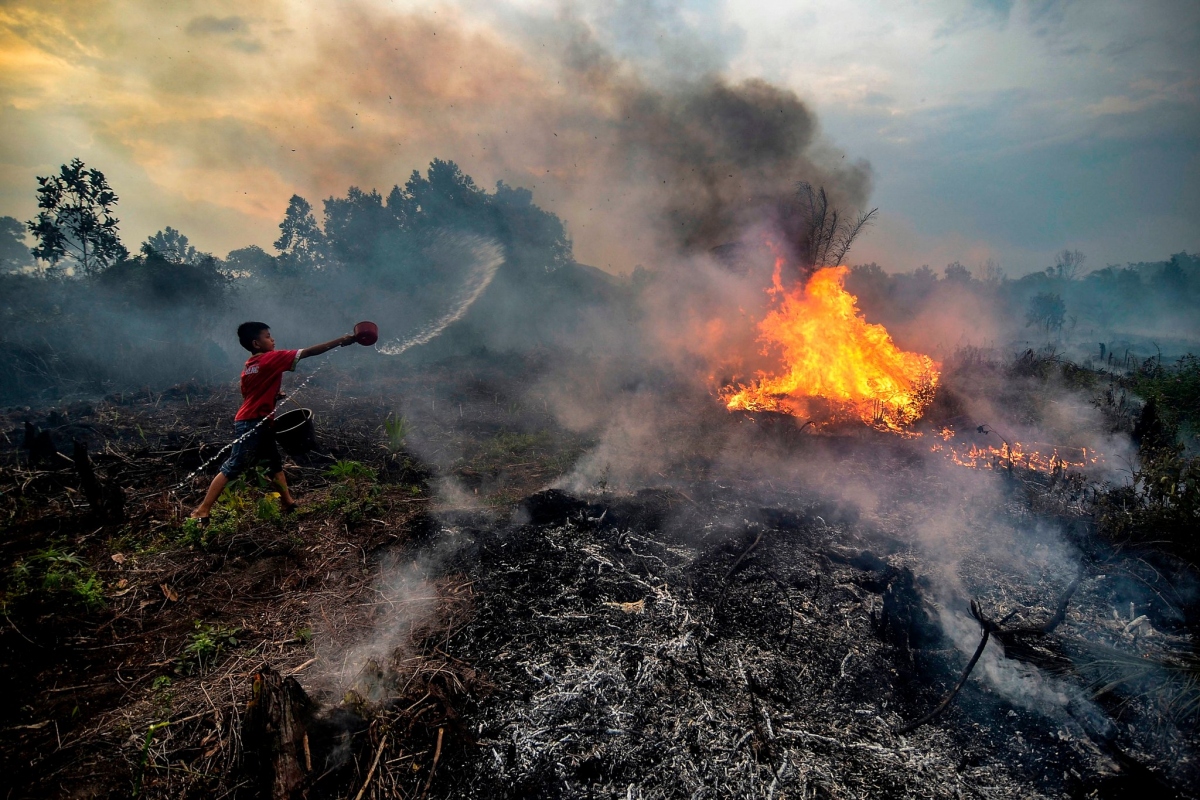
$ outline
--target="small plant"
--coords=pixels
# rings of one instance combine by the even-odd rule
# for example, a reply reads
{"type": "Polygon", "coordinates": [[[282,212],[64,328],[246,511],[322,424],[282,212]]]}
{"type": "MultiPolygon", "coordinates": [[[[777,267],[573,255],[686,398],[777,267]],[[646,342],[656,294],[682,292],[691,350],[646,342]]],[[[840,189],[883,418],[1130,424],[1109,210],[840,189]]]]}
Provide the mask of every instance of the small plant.
{"type": "Polygon", "coordinates": [[[176,672],[187,675],[203,672],[209,668],[223,649],[227,647],[234,647],[239,644],[237,636],[241,631],[236,628],[226,628],[196,621],[195,628],[176,663],[176,672]]]}
{"type": "Polygon", "coordinates": [[[151,687],[154,704],[161,708],[169,708],[174,697],[174,693],[172,689],[173,681],[171,677],[164,675],[160,675],[153,680],[151,687]]]}
{"type": "Polygon", "coordinates": [[[238,525],[238,515],[227,506],[223,507],[219,505],[213,508],[210,524],[206,527],[198,520],[188,517],[181,523],[179,530],[179,537],[182,542],[190,546],[205,550],[226,536],[236,533],[238,525]]]}
{"type": "Polygon", "coordinates": [[[214,506],[214,512],[223,511],[235,517],[244,514],[254,506],[254,500],[251,492],[245,482],[240,479],[229,486],[219,497],[214,506]]]}
{"type": "Polygon", "coordinates": [[[357,461],[349,460],[339,460],[325,472],[325,476],[340,480],[352,480],[360,478],[374,480],[377,475],[376,470],[357,461]]]}
{"type": "Polygon", "coordinates": [[[268,522],[276,522],[282,518],[279,496],[273,493],[263,497],[258,502],[256,508],[256,517],[259,521],[268,522]]]}
{"type": "Polygon", "coordinates": [[[594,485],[599,494],[604,495],[608,493],[611,477],[611,464],[606,462],[604,467],[594,485]]]}
{"type": "Polygon", "coordinates": [[[409,423],[405,417],[389,414],[384,423],[384,427],[387,437],[387,448],[390,455],[395,455],[401,451],[409,431],[409,423]]]}
{"type": "Polygon", "coordinates": [[[105,605],[102,581],[93,569],[74,553],[55,546],[50,546],[15,564],[10,573],[11,595],[18,596],[40,593],[59,598],[65,598],[89,610],[97,610],[105,605]]]}
{"type": "Polygon", "coordinates": [[[303,644],[308,644],[313,640],[314,632],[311,627],[304,626],[298,629],[295,635],[298,640],[303,644]]]}

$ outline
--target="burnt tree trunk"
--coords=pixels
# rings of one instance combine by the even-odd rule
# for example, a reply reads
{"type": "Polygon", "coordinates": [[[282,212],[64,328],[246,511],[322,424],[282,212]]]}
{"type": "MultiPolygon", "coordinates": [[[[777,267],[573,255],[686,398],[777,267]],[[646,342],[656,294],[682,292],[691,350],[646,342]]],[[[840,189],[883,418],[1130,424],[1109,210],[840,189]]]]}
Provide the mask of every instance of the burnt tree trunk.
{"type": "Polygon", "coordinates": [[[282,676],[268,665],[255,675],[252,695],[243,724],[244,767],[255,791],[255,796],[272,800],[297,800],[306,796],[312,777],[312,762],[308,741],[307,726],[316,707],[294,678],[282,676]]]}
{"type": "Polygon", "coordinates": [[[29,451],[30,465],[44,465],[56,468],[64,466],[66,462],[58,452],[51,438],[49,431],[39,429],[29,422],[24,422],[24,440],[21,447],[29,451]]]}
{"type": "Polygon", "coordinates": [[[74,443],[73,456],[75,469],[80,481],[81,489],[91,508],[98,518],[111,521],[120,521],[124,519],[125,496],[120,486],[112,482],[101,482],[97,477],[90,459],[86,442],[76,439],[74,443]]]}

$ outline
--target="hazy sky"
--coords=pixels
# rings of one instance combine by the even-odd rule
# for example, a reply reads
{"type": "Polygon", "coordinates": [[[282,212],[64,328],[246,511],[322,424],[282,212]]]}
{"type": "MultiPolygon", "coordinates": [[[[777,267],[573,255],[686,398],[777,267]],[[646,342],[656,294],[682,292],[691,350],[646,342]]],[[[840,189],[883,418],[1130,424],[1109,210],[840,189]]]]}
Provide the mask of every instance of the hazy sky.
{"type": "Polygon", "coordinates": [[[1062,247],[1084,250],[1092,267],[1200,249],[1200,4],[1196,1],[832,0],[766,3],[679,2],[549,3],[285,2],[36,1],[0,3],[0,215],[33,216],[36,177],[77,155],[105,172],[119,195],[123,237],[130,248],[169,224],[217,255],[252,242],[268,249],[293,191],[316,202],[353,184],[385,191],[434,157],[455,160],[484,187],[500,180],[534,189],[536,201],[565,217],[580,260],[620,271],[631,267],[616,242],[628,223],[597,181],[585,141],[611,98],[563,77],[560,60],[582,28],[641,81],[664,87],[716,73],[734,82],[757,77],[793,90],[816,112],[822,136],[816,157],[828,163],[869,161],[879,221],[852,254],[852,262],[873,260],[897,270],[958,260],[973,267],[995,257],[1012,275],[1047,266],[1062,247]]]}

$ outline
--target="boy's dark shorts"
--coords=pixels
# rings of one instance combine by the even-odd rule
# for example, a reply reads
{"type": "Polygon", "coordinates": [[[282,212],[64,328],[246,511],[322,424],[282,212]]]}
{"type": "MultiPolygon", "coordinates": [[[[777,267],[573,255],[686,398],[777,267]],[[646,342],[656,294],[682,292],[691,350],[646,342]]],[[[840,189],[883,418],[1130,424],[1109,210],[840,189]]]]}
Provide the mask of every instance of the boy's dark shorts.
{"type": "Polygon", "coordinates": [[[266,462],[269,475],[273,476],[282,471],[283,465],[276,443],[274,430],[271,421],[265,422],[261,419],[235,420],[235,442],[230,457],[221,465],[220,470],[229,481],[233,481],[251,467],[260,462],[266,462]]]}

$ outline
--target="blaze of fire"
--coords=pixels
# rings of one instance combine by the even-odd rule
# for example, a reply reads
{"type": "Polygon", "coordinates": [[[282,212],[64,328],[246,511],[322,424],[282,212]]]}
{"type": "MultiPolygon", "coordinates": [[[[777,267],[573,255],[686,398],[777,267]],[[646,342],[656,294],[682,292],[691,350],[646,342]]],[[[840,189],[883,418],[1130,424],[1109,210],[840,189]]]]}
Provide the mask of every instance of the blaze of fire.
{"type": "Polygon", "coordinates": [[[807,417],[825,407],[836,418],[857,418],[870,425],[899,431],[917,421],[932,400],[939,376],[938,367],[929,356],[899,350],[884,326],[867,322],[857,307],[857,298],[844,289],[845,266],[823,268],[815,272],[804,287],[783,288],[781,281],[782,260],[776,260],[773,289],[775,304],[758,326],[760,340],[768,351],[779,350],[784,368],[777,376],[761,373],[752,384],[726,386],[719,394],[730,410],[772,411],[807,417]]]}
{"type": "Polygon", "coordinates": [[[1058,447],[1052,446],[1050,456],[1037,450],[1028,449],[1019,442],[1004,442],[999,446],[980,446],[973,443],[957,445],[952,441],[956,434],[952,428],[946,427],[935,433],[947,444],[934,444],[930,451],[944,453],[955,465],[976,469],[1009,470],[1016,468],[1052,474],[1059,474],[1071,470],[1084,469],[1105,460],[1102,455],[1086,447],[1064,447],[1064,451],[1078,451],[1078,455],[1061,455],[1058,447]]]}

